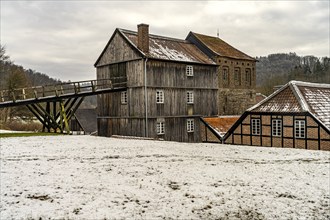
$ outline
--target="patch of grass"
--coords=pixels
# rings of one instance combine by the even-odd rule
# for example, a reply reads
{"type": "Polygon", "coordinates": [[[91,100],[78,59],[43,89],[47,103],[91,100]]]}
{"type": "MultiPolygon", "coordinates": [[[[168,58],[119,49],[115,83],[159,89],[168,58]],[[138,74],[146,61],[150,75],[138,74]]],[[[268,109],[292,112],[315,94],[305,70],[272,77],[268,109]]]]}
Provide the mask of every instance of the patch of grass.
{"type": "Polygon", "coordinates": [[[38,136],[49,136],[60,135],[64,135],[66,134],[57,133],[53,133],[37,132],[33,132],[27,133],[21,132],[23,133],[18,132],[16,133],[0,133],[0,138],[4,138],[17,137],[21,137],[38,136]]]}

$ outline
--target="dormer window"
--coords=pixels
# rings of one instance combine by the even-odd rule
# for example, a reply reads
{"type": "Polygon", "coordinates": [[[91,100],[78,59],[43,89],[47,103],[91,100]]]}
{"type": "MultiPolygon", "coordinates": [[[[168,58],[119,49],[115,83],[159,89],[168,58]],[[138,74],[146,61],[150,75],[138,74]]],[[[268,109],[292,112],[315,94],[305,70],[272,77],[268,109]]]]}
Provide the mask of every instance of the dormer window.
{"type": "Polygon", "coordinates": [[[193,76],[193,66],[189,65],[187,65],[186,68],[186,75],[189,76],[193,76]]]}

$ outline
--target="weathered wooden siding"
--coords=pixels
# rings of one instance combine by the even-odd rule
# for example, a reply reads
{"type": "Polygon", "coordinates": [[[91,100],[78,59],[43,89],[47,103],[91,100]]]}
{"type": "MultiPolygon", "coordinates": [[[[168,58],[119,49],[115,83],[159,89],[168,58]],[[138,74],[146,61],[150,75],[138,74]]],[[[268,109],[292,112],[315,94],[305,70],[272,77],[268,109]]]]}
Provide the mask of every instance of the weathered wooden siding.
{"type": "Polygon", "coordinates": [[[99,135],[106,136],[116,135],[139,136],[146,136],[146,124],[147,122],[148,137],[156,138],[160,138],[171,141],[196,142],[201,141],[199,116],[213,116],[217,114],[218,92],[218,82],[217,67],[213,65],[192,64],[188,63],[154,60],[150,59],[145,63],[145,59],[140,59],[136,56],[130,56],[135,53],[124,52],[120,55],[111,55],[111,53],[121,49],[128,50],[126,43],[120,36],[114,36],[113,40],[118,43],[111,42],[108,48],[110,54],[105,53],[101,60],[103,65],[97,66],[97,79],[110,79],[114,81],[118,78],[124,78],[127,82],[127,90],[128,100],[127,104],[121,104],[121,92],[98,95],[98,121],[99,135]],[[157,135],[156,131],[157,121],[160,118],[165,121],[165,135],[157,135]],[[187,119],[195,119],[195,132],[187,132],[187,119]],[[164,103],[156,103],[156,90],[163,90],[164,94],[164,103]],[[192,91],[194,94],[194,104],[187,104],[187,91],[192,91]],[[186,71],[186,65],[193,65],[193,76],[187,76],[186,71]],[[145,88],[145,66],[147,71],[147,85],[145,88]],[[146,123],[145,114],[146,114],[145,101],[147,102],[147,112],[148,118],[146,123]],[[124,60],[125,62],[115,62],[124,60]]]}
{"type": "Polygon", "coordinates": [[[162,87],[189,88],[193,88],[218,89],[218,83],[217,85],[218,77],[216,72],[217,70],[217,66],[203,65],[193,64],[178,62],[168,62],[153,60],[149,60],[147,63],[147,86],[162,87]],[[186,76],[186,68],[187,64],[193,66],[193,76],[186,76]]]}
{"type": "Polygon", "coordinates": [[[140,54],[130,45],[127,42],[118,32],[115,32],[115,33],[109,44],[102,55],[97,64],[97,67],[108,64],[112,63],[125,61],[128,60],[136,59],[140,58],[140,54]]]}
{"type": "MultiPolygon", "coordinates": [[[[148,118],[148,129],[149,133],[148,137],[156,139],[163,139],[168,141],[191,142],[201,142],[202,140],[200,135],[201,131],[201,125],[198,117],[196,118],[188,118],[190,119],[194,119],[195,123],[195,128],[194,132],[187,132],[186,128],[187,118],[179,117],[174,117],[170,118],[164,118],[165,126],[165,134],[159,136],[156,131],[157,118],[148,118]]],[[[145,136],[145,119],[141,118],[103,118],[98,120],[98,127],[100,136],[110,136],[115,135],[134,136],[141,137],[145,136]]]]}
{"type": "Polygon", "coordinates": [[[213,116],[217,114],[217,90],[195,89],[169,88],[156,87],[158,88],[148,88],[148,114],[150,117],[165,116],[177,116],[186,117],[195,115],[202,116],[213,116]],[[164,91],[164,103],[156,103],[156,91],[160,89],[164,91]],[[194,104],[187,104],[186,97],[186,91],[193,91],[194,95],[194,104]]]}
{"type": "Polygon", "coordinates": [[[227,138],[226,137],[225,143],[232,144],[253,145],[256,146],[273,147],[294,148],[317,150],[330,150],[330,135],[320,124],[307,114],[302,116],[302,114],[298,115],[265,114],[261,115],[255,114],[248,114],[227,138]],[[306,129],[305,138],[296,138],[294,132],[294,119],[304,120],[306,123],[306,129]],[[261,127],[261,135],[252,135],[250,127],[251,127],[250,120],[252,118],[260,118],[262,126],[261,127]],[[279,138],[272,135],[272,119],[282,119],[282,134],[279,138]]]}

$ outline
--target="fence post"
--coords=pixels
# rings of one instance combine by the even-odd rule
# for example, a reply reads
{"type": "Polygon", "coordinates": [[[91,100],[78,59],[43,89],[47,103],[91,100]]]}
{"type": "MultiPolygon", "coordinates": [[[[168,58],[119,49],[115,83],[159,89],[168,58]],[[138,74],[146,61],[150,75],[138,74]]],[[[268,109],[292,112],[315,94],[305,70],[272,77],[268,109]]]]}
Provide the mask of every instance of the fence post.
{"type": "Polygon", "coordinates": [[[2,90],[1,93],[1,102],[4,102],[4,95],[2,90]]]}
{"type": "Polygon", "coordinates": [[[26,99],[26,95],[24,87],[22,90],[23,98],[24,99],[26,99]]]}
{"type": "Polygon", "coordinates": [[[93,82],[93,80],[91,81],[92,91],[95,92],[95,86],[93,82]]]}
{"type": "Polygon", "coordinates": [[[15,94],[14,91],[11,92],[13,101],[14,103],[16,100],[15,94]]]}

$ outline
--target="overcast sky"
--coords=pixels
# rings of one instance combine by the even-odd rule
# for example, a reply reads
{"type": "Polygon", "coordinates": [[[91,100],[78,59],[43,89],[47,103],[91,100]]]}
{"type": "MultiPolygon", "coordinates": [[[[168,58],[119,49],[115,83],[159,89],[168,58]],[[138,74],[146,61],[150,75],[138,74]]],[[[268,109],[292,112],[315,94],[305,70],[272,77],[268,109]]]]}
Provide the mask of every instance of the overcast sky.
{"type": "Polygon", "coordinates": [[[149,33],[184,39],[190,31],[215,36],[219,28],[220,37],[228,43],[253,57],[283,52],[295,52],[299,55],[314,55],[318,57],[329,56],[329,14],[330,9],[329,1],[256,1],[92,1],[65,0],[59,1],[23,1],[1,0],[1,45],[5,45],[7,53],[16,64],[47,74],[56,79],[76,81],[96,78],[95,69],[93,65],[109,39],[117,27],[136,31],[138,23],[149,23],[149,33]]]}

